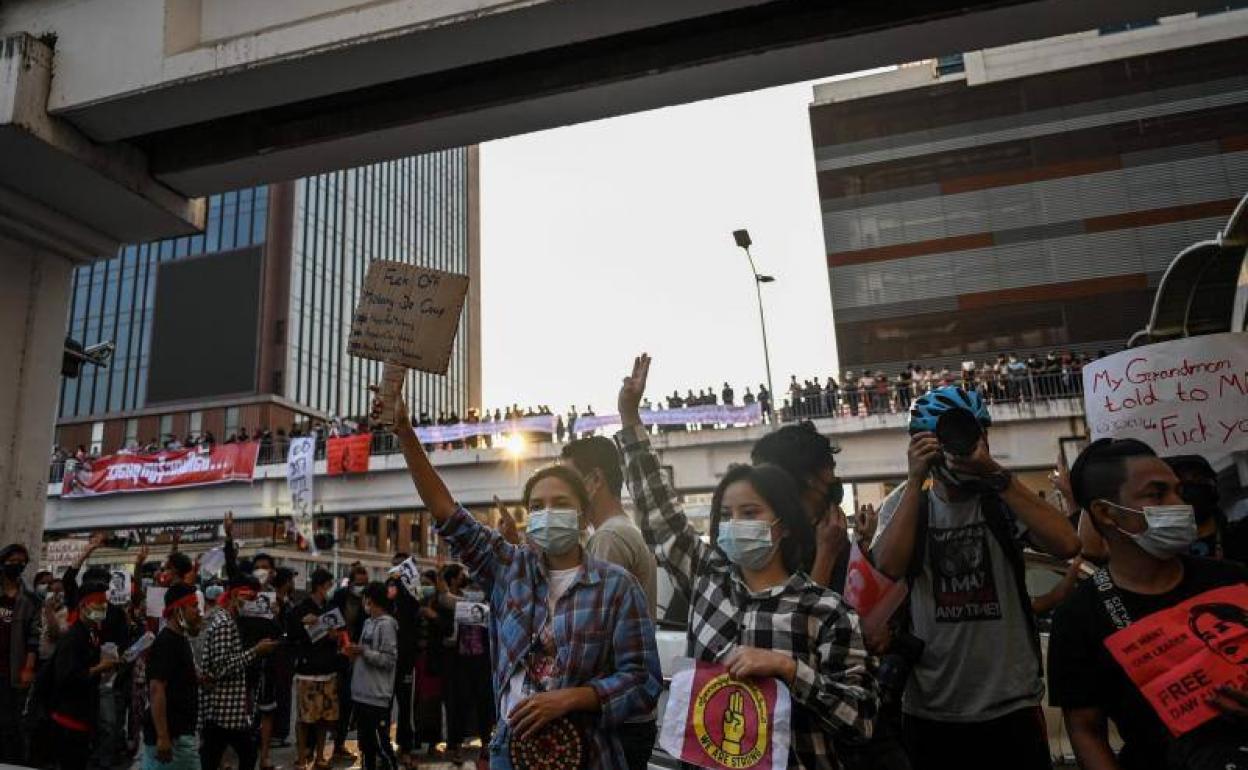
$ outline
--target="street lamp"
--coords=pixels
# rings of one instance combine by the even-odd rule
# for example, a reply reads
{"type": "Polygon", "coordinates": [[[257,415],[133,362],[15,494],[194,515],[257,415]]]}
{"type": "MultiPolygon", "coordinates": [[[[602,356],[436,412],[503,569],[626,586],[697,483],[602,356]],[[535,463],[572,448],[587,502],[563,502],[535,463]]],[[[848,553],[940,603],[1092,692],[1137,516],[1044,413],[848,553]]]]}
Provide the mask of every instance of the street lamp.
{"type": "Polygon", "coordinates": [[[746,255],[754,278],[759,311],[768,388],[770,398],[769,407],[773,408],[776,396],[772,380],[765,316],[761,295],[761,284],[775,282],[775,277],[768,275],[760,275],[755,267],[750,250],[752,242],[747,229],[733,230],[733,236],[737,246],[743,249],[746,255]]]}

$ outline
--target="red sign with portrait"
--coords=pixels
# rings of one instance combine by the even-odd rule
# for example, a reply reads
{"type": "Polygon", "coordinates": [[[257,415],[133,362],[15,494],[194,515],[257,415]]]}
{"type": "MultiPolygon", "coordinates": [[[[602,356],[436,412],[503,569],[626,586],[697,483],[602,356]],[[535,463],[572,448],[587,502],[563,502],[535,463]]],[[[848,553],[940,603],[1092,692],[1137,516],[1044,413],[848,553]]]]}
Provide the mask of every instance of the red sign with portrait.
{"type": "Polygon", "coordinates": [[[1226,684],[1248,691],[1248,585],[1236,585],[1214,589],[1137,621],[1105,639],[1106,647],[1152,706],[1174,736],[1181,735],[1220,715],[1208,702],[1218,688],[1226,684]]]}
{"type": "Polygon", "coordinates": [[[123,492],[151,491],[234,481],[250,481],[253,477],[259,450],[259,441],[213,444],[210,449],[200,448],[161,451],[153,454],[121,452],[92,460],[64,477],[61,498],[71,499],[123,492]]]}

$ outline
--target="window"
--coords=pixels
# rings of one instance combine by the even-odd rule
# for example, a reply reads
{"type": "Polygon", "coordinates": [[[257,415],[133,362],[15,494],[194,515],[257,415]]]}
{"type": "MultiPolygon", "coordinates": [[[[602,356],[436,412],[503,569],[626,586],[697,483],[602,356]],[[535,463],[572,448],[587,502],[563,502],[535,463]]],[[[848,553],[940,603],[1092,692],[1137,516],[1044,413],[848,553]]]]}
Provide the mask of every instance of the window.
{"type": "Polygon", "coordinates": [[[191,437],[196,439],[200,438],[202,431],[202,427],[203,411],[192,411],[189,416],[189,424],[188,431],[191,437]]]}
{"type": "Polygon", "coordinates": [[[138,444],[138,424],[139,422],[137,418],[131,418],[126,421],[125,428],[124,445],[128,447],[138,444]]]}
{"type": "Polygon", "coordinates": [[[965,71],[965,64],[963,54],[962,53],[940,56],[936,62],[936,72],[938,76],[943,76],[965,71]]]}
{"type": "Polygon", "coordinates": [[[162,443],[170,437],[173,431],[173,416],[170,414],[160,416],[159,429],[160,434],[159,441],[162,443]]]}
{"type": "Polygon", "coordinates": [[[90,453],[94,455],[98,455],[102,453],[102,448],[104,433],[104,422],[98,421],[92,424],[91,435],[91,443],[89,449],[90,453]]]}
{"type": "Polygon", "coordinates": [[[224,431],[227,438],[232,435],[237,434],[240,426],[240,407],[228,407],[225,411],[225,420],[224,431]]]}

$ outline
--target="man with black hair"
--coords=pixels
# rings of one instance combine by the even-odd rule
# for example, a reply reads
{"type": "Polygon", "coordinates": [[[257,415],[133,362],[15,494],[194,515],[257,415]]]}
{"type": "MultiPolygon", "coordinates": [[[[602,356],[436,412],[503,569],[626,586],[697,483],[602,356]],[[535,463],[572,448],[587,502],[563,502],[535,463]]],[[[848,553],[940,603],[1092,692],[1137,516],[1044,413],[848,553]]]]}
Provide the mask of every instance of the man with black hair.
{"type": "Polygon", "coordinates": [[[198,636],[203,622],[195,589],[180,583],[168,589],[164,597],[163,617],[165,624],[158,634],[149,651],[146,664],[146,675],[149,691],[149,705],[143,720],[143,735],[142,770],[201,770],[201,761],[197,750],[198,676],[189,637],[198,636]]]}
{"type": "Polygon", "coordinates": [[[0,762],[17,765],[25,762],[25,742],[20,720],[29,689],[34,680],[40,637],[39,615],[40,601],[26,586],[21,576],[29,564],[29,555],[24,545],[14,543],[6,546],[0,552],[0,762]]]}
{"type": "Polygon", "coordinates": [[[844,492],[843,484],[836,476],[835,454],[840,451],[809,420],[793,425],[787,425],[759,439],[751,449],[751,460],[754,465],[767,464],[776,465],[788,472],[797,482],[805,511],[816,531],[816,543],[814,561],[804,567],[813,581],[839,593],[843,592],[850,549],[845,516],[840,507],[844,492]]]}
{"type": "Polygon", "coordinates": [[[307,630],[317,623],[321,615],[331,610],[328,598],[335,580],[331,572],[317,568],[308,578],[308,596],[294,610],[287,628],[288,636],[298,644],[294,681],[298,708],[297,741],[299,766],[306,768],[314,764],[319,767],[328,767],[329,761],[324,755],[326,731],[337,724],[339,716],[337,677],[340,665],[338,645],[334,634],[328,634],[313,642],[307,630]]]}
{"type": "MultiPolygon", "coordinates": [[[[1088,770],[1160,770],[1178,767],[1222,767],[1248,750],[1248,691],[1225,688],[1215,692],[1209,703],[1226,714],[1176,739],[1104,645],[1106,639],[1129,624],[1220,587],[1248,584],[1248,569],[1236,563],[1188,556],[1198,532],[1192,506],[1181,499],[1179,478],[1146,444],[1132,439],[1103,439],[1091,443],[1080,455],[1069,472],[1072,494],[1109,547],[1108,568],[1082,584],[1055,613],[1048,649],[1050,702],[1062,708],[1070,740],[1082,767],[1088,770]],[[1108,719],[1113,721],[1125,743],[1117,758],[1108,739],[1108,719]]],[[[1195,634],[1205,642],[1209,628],[1194,617],[1195,634]]]]}
{"type": "Polygon", "coordinates": [[[255,601],[260,585],[251,575],[237,575],[229,580],[221,602],[221,611],[214,614],[206,629],[203,650],[203,672],[211,686],[206,689],[200,752],[203,770],[218,770],[226,748],[232,748],[238,759],[237,770],[254,770],[258,749],[254,731],[255,693],[248,685],[247,668],[257,659],[271,654],[279,644],[276,638],[262,639],[244,650],[238,623],[239,612],[245,602],[255,601]]]}
{"type": "MultiPolygon", "coordinates": [[[[350,567],[347,586],[334,594],[330,606],[341,611],[345,622],[344,630],[350,643],[358,642],[366,617],[363,600],[363,593],[369,582],[368,570],[357,562],[350,567]]],[[[338,677],[339,714],[335,730],[335,746],[331,762],[353,762],[358,758],[346,748],[346,741],[353,715],[353,702],[351,697],[353,668],[348,661],[340,656],[340,666],[338,677]]]]}
{"type": "MultiPolygon", "coordinates": [[[[288,746],[292,707],[294,667],[293,650],[289,645],[283,645],[273,654],[275,686],[277,698],[273,719],[273,739],[280,746],[288,746]]],[[[275,569],[272,579],[272,586],[277,598],[277,608],[275,617],[279,628],[284,631],[290,627],[294,608],[293,603],[294,581],[298,574],[296,570],[282,566],[275,569]]]]}
{"type": "Polygon", "coordinates": [[[117,656],[102,656],[100,632],[107,613],[107,581],[84,581],[76,597],[77,619],[58,641],[47,682],[48,692],[44,694],[50,719],[57,727],[54,751],[60,770],[84,770],[90,757],[93,728],[96,724],[100,702],[100,679],[117,668],[117,656]]]}

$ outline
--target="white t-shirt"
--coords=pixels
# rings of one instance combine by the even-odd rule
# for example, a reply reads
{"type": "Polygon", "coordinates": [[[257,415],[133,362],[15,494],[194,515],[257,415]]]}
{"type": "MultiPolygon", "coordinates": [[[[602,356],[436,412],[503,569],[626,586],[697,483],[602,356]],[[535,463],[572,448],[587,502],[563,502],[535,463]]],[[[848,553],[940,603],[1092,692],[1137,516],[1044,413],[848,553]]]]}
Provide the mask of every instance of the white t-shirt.
{"type": "MultiPolygon", "coordinates": [[[[539,679],[548,681],[557,677],[558,672],[553,669],[554,654],[553,627],[555,608],[559,600],[574,583],[582,568],[579,566],[568,569],[560,570],[550,570],[547,574],[549,591],[547,599],[548,611],[546,622],[538,633],[539,640],[548,651],[549,655],[535,655],[534,657],[545,659],[543,669],[544,673],[539,679]]],[[[508,716],[515,707],[532,693],[528,680],[529,670],[526,661],[516,669],[509,681],[507,689],[502,698],[502,714],[508,716]]]]}

